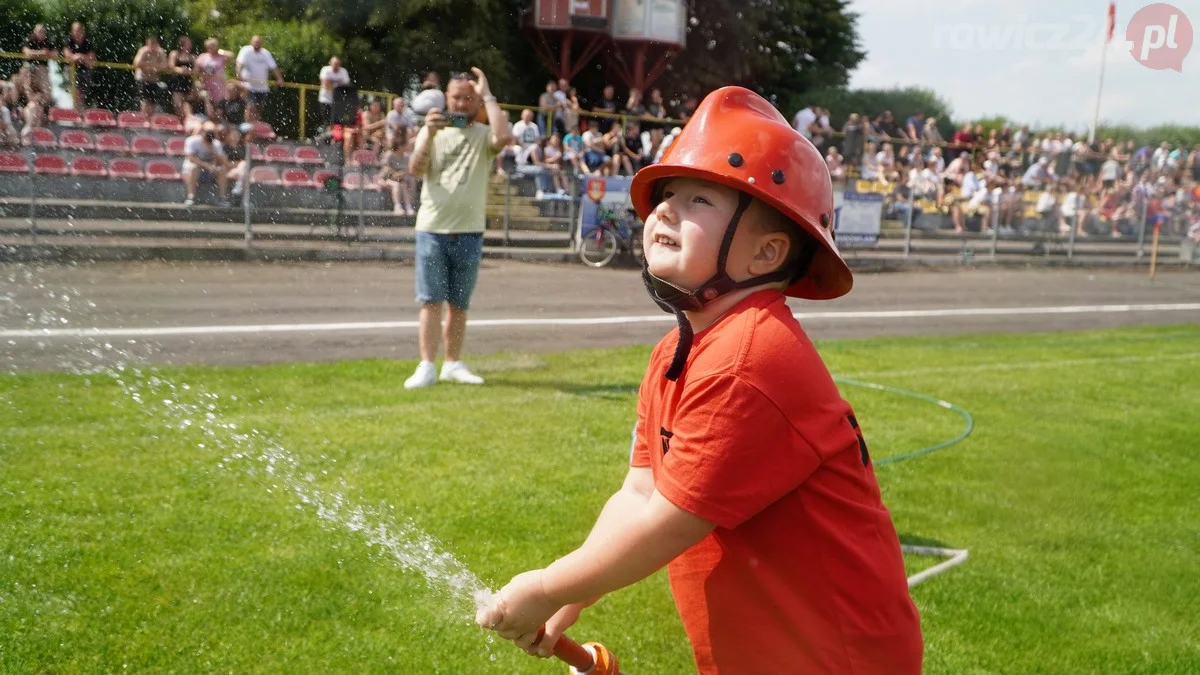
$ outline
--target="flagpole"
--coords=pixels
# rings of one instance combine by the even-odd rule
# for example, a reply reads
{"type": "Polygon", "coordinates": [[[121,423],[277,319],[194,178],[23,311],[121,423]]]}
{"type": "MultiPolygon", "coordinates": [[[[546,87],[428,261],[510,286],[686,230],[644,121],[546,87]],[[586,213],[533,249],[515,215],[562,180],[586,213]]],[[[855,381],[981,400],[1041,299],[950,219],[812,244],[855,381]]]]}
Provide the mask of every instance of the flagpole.
{"type": "Polygon", "coordinates": [[[1088,142],[1089,146],[1094,143],[1098,125],[1105,72],[1107,52],[1112,39],[1115,26],[1115,2],[1110,2],[1107,17],[1107,28],[1102,48],[1100,74],[1092,123],[1089,131],[1088,142]]]}
{"type": "Polygon", "coordinates": [[[1090,144],[1094,143],[1099,118],[1102,92],[1103,88],[1106,60],[1108,48],[1108,41],[1105,41],[1102,46],[1102,54],[1099,81],[1093,118],[1089,133],[1088,142],[1090,144]]]}

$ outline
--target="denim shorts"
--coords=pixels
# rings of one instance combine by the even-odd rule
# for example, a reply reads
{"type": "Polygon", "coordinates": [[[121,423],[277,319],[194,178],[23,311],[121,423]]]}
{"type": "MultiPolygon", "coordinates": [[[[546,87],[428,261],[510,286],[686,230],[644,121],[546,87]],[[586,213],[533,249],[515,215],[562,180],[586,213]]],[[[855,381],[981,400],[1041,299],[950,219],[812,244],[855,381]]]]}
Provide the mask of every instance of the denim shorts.
{"type": "Polygon", "coordinates": [[[446,234],[417,231],[416,236],[416,301],[421,304],[449,302],[453,307],[465,310],[469,308],[470,301],[477,279],[482,253],[483,233],[446,234]]]}

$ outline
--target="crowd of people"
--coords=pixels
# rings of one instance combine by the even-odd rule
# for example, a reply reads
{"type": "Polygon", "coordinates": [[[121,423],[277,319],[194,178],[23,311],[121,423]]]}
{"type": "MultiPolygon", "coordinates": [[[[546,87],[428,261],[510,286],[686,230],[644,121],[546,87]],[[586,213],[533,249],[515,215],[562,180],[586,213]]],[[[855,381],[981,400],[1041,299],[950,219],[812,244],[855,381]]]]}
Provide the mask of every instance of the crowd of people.
{"type": "Polygon", "coordinates": [[[889,110],[872,118],[850,113],[839,134],[830,124],[828,111],[813,105],[796,113],[792,125],[824,151],[833,180],[863,179],[887,187],[896,197],[924,201],[947,213],[956,233],[968,229],[968,223],[978,217],[979,229],[987,232],[993,224],[1011,230],[1051,230],[1062,234],[1136,236],[1143,222],[1167,235],[1200,238],[1200,145],[1190,148],[1163,143],[1154,147],[1106,138],[1090,141],[1058,131],[1037,133],[1025,125],[1015,129],[1005,126],[985,132],[981,125],[963,124],[947,142],[938,131],[936,119],[918,112],[898,126],[889,110]],[[1034,203],[1037,216],[1031,223],[1023,219],[1026,203],[1034,203]]]}

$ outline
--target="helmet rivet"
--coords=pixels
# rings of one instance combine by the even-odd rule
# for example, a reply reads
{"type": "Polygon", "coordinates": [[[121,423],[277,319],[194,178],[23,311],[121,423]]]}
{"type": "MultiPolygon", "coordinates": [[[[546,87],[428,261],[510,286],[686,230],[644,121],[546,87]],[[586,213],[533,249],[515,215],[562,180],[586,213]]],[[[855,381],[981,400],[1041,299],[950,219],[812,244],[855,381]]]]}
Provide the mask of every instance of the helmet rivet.
{"type": "Polygon", "coordinates": [[[755,177],[752,176],[748,178],[748,183],[750,184],[754,184],[757,182],[756,181],[755,177]]]}
{"type": "Polygon", "coordinates": [[[744,161],[743,157],[738,153],[731,153],[728,157],[728,163],[733,167],[737,168],[743,166],[744,161]]]}
{"type": "Polygon", "coordinates": [[[829,227],[830,219],[830,215],[827,213],[822,213],[820,217],[820,222],[821,226],[827,229],[829,227]]]}
{"type": "Polygon", "coordinates": [[[714,288],[709,288],[704,291],[704,296],[706,300],[711,300],[715,298],[717,294],[717,290],[714,288]]]}
{"type": "Polygon", "coordinates": [[[777,184],[784,184],[785,176],[782,170],[776,168],[772,173],[772,180],[777,184]]]}

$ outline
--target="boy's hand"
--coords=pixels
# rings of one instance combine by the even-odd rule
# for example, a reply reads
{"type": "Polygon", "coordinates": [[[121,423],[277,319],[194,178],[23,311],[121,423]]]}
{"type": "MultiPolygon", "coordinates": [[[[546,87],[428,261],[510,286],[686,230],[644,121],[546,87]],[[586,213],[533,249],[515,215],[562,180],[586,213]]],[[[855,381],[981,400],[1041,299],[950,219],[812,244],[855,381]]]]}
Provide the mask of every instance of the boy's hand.
{"type": "Polygon", "coordinates": [[[491,599],[490,604],[477,612],[476,621],[479,626],[494,630],[503,638],[512,640],[521,648],[534,653],[533,646],[539,629],[562,607],[546,596],[542,584],[542,570],[522,573],[515,577],[491,599]]]}
{"type": "Polygon", "coordinates": [[[544,635],[538,643],[530,647],[524,648],[528,654],[544,658],[548,658],[553,655],[554,647],[561,636],[577,621],[580,614],[590,603],[578,603],[562,607],[546,622],[544,635]]]}

